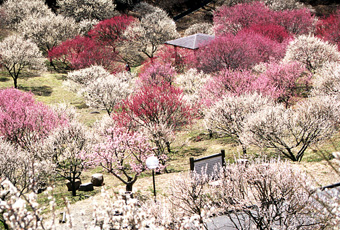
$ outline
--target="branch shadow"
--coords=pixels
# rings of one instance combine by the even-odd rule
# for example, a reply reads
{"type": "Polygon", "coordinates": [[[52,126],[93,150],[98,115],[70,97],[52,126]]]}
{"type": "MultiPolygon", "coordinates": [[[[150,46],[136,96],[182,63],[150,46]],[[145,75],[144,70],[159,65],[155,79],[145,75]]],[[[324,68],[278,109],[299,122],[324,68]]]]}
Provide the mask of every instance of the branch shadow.
{"type": "Polygon", "coordinates": [[[10,79],[6,77],[0,77],[0,82],[6,82],[10,81],[10,79]]]}
{"type": "Polygon", "coordinates": [[[31,92],[35,95],[40,96],[49,96],[51,95],[53,91],[52,87],[48,86],[31,87],[29,87],[19,86],[19,90],[20,89],[27,92],[31,92]]]}

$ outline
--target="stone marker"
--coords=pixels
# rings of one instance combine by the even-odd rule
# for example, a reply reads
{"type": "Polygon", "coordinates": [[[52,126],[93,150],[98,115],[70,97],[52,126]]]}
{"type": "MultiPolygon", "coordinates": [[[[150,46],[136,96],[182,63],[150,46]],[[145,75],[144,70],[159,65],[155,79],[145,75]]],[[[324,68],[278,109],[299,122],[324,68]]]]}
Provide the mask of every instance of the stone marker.
{"type": "Polygon", "coordinates": [[[89,183],[81,184],[79,188],[79,191],[93,191],[94,190],[93,185],[90,181],[89,183]]]}
{"type": "Polygon", "coordinates": [[[104,177],[103,179],[103,174],[97,173],[95,174],[93,174],[91,180],[91,181],[94,187],[95,186],[101,186],[103,185],[104,177]]]}

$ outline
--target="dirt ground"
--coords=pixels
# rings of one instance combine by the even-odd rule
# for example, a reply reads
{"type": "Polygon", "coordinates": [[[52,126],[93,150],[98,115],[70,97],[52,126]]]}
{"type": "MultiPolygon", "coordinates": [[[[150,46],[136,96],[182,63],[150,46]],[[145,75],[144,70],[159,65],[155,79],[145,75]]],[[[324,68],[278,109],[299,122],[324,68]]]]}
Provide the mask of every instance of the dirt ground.
{"type": "MultiPolygon", "coordinates": [[[[72,229],[79,230],[92,229],[87,227],[93,222],[94,203],[97,203],[99,207],[105,204],[100,192],[98,195],[71,205],[69,209],[70,211],[72,223],[72,229]]],[[[323,186],[340,182],[340,175],[338,174],[330,167],[328,162],[324,161],[320,162],[297,163],[295,165],[312,177],[316,187],[323,186]]],[[[156,183],[157,197],[161,197],[166,194],[168,187],[171,186],[171,180],[183,173],[172,173],[168,174],[156,175],[156,183]]],[[[134,186],[134,188],[141,197],[148,198],[152,198],[153,194],[152,187],[152,177],[145,177],[137,180],[134,186]]],[[[117,180],[106,178],[106,185],[112,188],[111,192],[117,192],[120,190],[125,190],[123,184],[117,184],[117,180]]],[[[58,223],[58,222],[61,217],[59,213],[64,210],[57,210],[58,215],[56,220],[57,224],[56,229],[59,230],[66,230],[71,229],[69,223],[58,223]]],[[[332,164],[337,168],[339,168],[333,160],[332,164]]],[[[100,186],[94,189],[100,189],[100,186]]]]}

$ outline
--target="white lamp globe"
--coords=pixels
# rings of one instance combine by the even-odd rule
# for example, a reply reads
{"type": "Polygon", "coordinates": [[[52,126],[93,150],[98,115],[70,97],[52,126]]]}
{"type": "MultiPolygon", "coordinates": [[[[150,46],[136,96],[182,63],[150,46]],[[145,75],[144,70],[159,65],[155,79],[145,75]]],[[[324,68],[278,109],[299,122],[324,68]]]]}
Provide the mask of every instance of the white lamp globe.
{"type": "Polygon", "coordinates": [[[155,168],[159,167],[159,162],[158,158],[154,156],[151,156],[146,159],[146,164],[149,169],[157,169],[155,168]]]}

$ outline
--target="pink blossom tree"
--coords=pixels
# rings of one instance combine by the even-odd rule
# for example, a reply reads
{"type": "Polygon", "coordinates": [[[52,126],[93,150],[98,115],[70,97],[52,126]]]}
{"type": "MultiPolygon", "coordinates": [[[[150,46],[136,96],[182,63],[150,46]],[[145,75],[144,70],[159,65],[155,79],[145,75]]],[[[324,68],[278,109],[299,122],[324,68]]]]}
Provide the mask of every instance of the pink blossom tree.
{"type": "Polygon", "coordinates": [[[252,31],[256,33],[258,33],[264,36],[280,43],[291,37],[289,33],[283,26],[272,23],[265,23],[261,24],[254,24],[247,28],[244,28],[243,31],[252,31]]]}
{"type": "Polygon", "coordinates": [[[135,132],[129,132],[129,130],[125,128],[111,127],[104,132],[104,138],[94,148],[93,152],[83,155],[83,159],[87,159],[88,165],[99,166],[103,167],[107,172],[113,175],[126,185],[126,191],[132,191],[133,185],[137,180],[140,174],[147,169],[145,162],[147,158],[152,152],[152,150],[147,140],[141,133],[135,132]]]}
{"type": "Polygon", "coordinates": [[[22,92],[16,89],[11,88],[9,89],[4,89],[0,90],[0,137],[27,150],[36,143],[46,138],[54,129],[67,123],[66,119],[60,116],[50,108],[42,103],[35,101],[32,93],[28,93],[22,92]]]}
{"type": "Polygon", "coordinates": [[[202,103],[209,107],[215,102],[219,100],[224,96],[228,94],[231,95],[239,96],[243,94],[250,93],[254,91],[252,87],[253,83],[256,79],[256,76],[249,71],[236,71],[225,69],[218,74],[208,79],[203,88],[202,86],[201,93],[202,103]]]}
{"type": "Polygon", "coordinates": [[[174,80],[175,74],[176,76],[176,71],[174,67],[172,67],[170,63],[164,64],[162,64],[158,62],[152,62],[154,63],[150,63],[143,68],[139,76],[139,84],[144,85],[154,85],[163,84],[164,82],[169,83],[171,84],[174,80]]]}
{"type": "Polygon", "coordinates": [[[220,7],[214,14],[214,27],[216,35],[224,35],[230,33],[237,34],[237,32],[243,28],[245,28],[255,24],[267,24],[271,22],[275,21],[275,17],[274,12],[267,7],[264,3],[255,1],[257,2],[246,3],[242,4],[238,4],[231,7],[225,6],[220,7]]]}
{"type": "Polygon", "coordinates": [[[314,23],[315,19],[310,10],[306,8],[301,9],[286,10],[280,11],[276,11],[275,14],[275,20],[277,24],[282,26],[290,33],[296,35],[308,34],[314,31],[314,23]]]}
{"type": "Polygon", "coordinates": [[[297,62],[280,63],[272,63],[268,64],[264,73],[260,74],[254,82],[252,82],[252,86],[251,88],[265,95],[271,96],[275,101],[284,103],[287,108],[292,101],[292,99],[298,97],[306,96],[311,86],[311,74],[304,66],[297,62]]]}
{"type": "Polygon", "coordinates": [[[223,69],[247,69],[261,62],[266,62],[271,59],[278,60],[284,56],[285,49],[285,45],[270,39],[260,34],[250,31],[241,31],[236,35],[228,34],[224,36],[215,38],[214,40],[207,45],[201,48],[197,53],[197,68],[206,72],[216,72],[223,69]]]}
{"type": "Polygon", "coordinates": [[[272,24],[283,26],[289,33],[297,35],[307,34],[313,31],[314,27],[314,18],[309,9],[305,8],[297,9],[275,11],[266,6],[263,2],[257,1],[249,3],[238,4],[231,7],[223,6],[216,11],[214,15],[214,27],[216,35],[224,35],[228,33],[232,33],[235,35],[241,30],[255,25],[272,24]]]}

